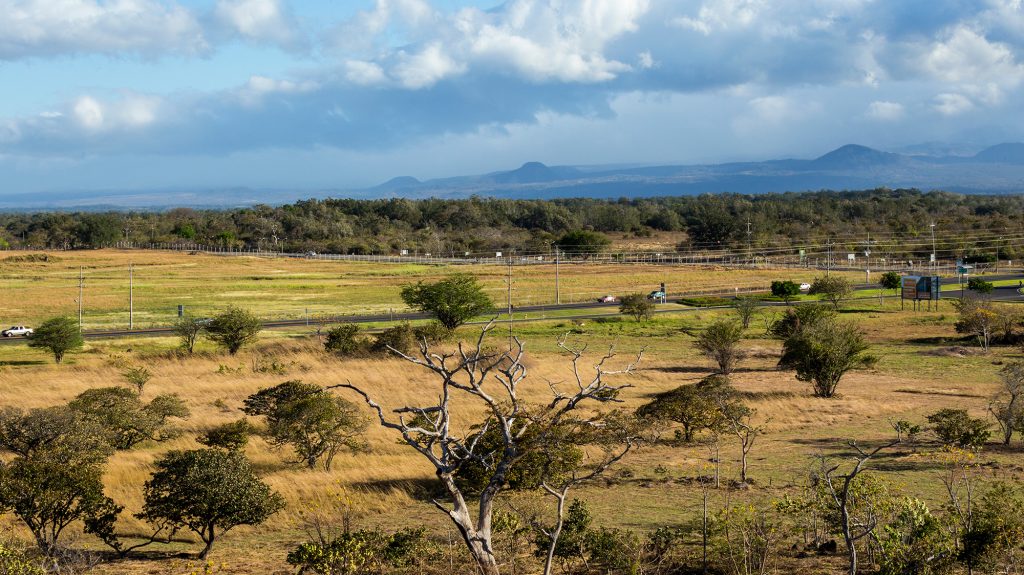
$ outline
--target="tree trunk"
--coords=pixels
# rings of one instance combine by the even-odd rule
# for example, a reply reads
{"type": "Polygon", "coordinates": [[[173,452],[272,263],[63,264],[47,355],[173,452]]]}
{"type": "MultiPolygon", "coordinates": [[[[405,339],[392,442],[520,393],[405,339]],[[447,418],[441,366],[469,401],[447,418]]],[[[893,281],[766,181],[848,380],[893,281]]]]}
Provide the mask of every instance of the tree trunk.
{"type": "Polygon", "coordinates": [[[206,559],[212,548],[215,540],[215,526],[211,524],[209,527],[208,536],[203,538],[206,544],[202,551],[199,553],[198,558],[202,560],[206,559]]]}
{"type": "Polygon", "coordinates": [[[558,493],[553,493],[558,501],[557,505],[556,524],[550,535],[550,542],[546,556],[543,575],[551,575],[553,567],[553,560],[557,545],[564,523],[564,504],[566,495],[565,491],[558,493]]]}
{"type": "Polygon", "coordinates": [[[845,497],[841,506],[842,526],[843,537],[847,547],[849,563],[848,575],[857,575],[857,564],[858,560],[857,556],[856,543],[851,531],[849,514],[847,508],[845,497]]]}

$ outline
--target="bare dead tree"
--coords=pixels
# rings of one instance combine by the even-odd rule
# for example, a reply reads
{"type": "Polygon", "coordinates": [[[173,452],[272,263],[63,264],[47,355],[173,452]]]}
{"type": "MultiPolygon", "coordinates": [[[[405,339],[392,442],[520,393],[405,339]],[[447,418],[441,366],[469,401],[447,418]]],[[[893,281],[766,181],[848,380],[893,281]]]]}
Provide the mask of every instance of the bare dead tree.
{"type": "Polygon", "coordinates": [[[857,542],[862,539],[873,534],[877,526],[877,517],[873,515],[863,521],[853,518],[851,512],[852,488],[857,477],[868,469],[869,462],[880,453],[903,442],[902,430],[896,430],[899,434],[896,438],[869,451],[865,450],[855,441],[849,441],[847,445],[857,452],[853,469],[842,475],[836,475],[842,463],[835,464],[829,467],[822,457],[822,469],[819,477],[827,489],[840,514],[840,525],[847,550],[849,564],[848,569],[849,575],[856,575],[858,567],[857,542]]]}
{"type": "Polygon", "coordinates": [[[719,398],[719,410],[722,415],[723,427],[736,436],[739,442],[741,459],[740,480],[742,484],[747,484],[748,455],[758,437],[764,430],[764,426],[754,426],[751,420],[757,411],[735,403],[729,403],[719,398]]]}
{"type": "MultiPolygon", "coordinates": [[[[551,385],[554,397],[541,414],[532,413],[519,394],[519,386],[527,375],[522,342],[516,338],[512,350],[488,352],[484,345],[486,336],[496,323],[492,320],[482,329],[474,344],[459,343],[454,352],[433,352],[425,340],[420,342],[419,352],[416,356],[390,349],[404,360],[428,370],[435,375],[439,388],[436,404],[396,406],[389,412],[359,386],[348,383],[331,386],[350,390],[358,394],[375,413],[381,426],[399,433],[404,443],[420,454],[432,465],[448,496],[447,504],[434,499],[433,504],[452,520],[481,575],[498,575],[499,565],[492,542],[492,520],[496,497],[507,485],[510,471],[537,441],[523,439],[541,420],[548,429],[555,429],[577,414],[581,404],[616,402],[619,391],[630,385],[611,385],[605,381],[606,376],[631,372],[642,354],[621,370],[607,370],[604,365],[616,355],[610,350],[594,365],[592,377],[583,378],[579,364],[585,350],[571,350],[562,338],[558,346],[573,357],[574,389],[564,392],[551,385]],[[457,481],[459,469],[470,462],[483,464],[489,474],[477,496],[475,515],[467,501],[467,494],[457,481]],[[485,415],[484,423],[462,433],[452,428],[453,413],[458,408],[474,414],[481,409],[485,415]],[[500,438],[499,447],[485,451],[480,442],[495,427],[500,438]],[[467,399],[476,406],[456,406],[457,399],[467,399]]],[[[622,458],[624,452],[576,478],[581,482],[622,458]]]]}

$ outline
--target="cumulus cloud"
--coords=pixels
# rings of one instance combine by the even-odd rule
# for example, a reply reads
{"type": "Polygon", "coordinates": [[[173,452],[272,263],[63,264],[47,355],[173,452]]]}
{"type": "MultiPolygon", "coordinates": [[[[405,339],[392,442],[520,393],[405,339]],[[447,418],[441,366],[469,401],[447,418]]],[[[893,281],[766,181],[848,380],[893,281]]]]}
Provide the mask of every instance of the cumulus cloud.
{"type": "Polygon", "coordinates": [[[127,53],[158,55],[170,53],[189,54],[203,53],[209,49],[203,29],[195,15],[183,7],[154,0],[0,0],[0,58],[8,60],[68,54],[97,53],[116,55],[127,53]]]}
{"type": "Polygon", "coordinates": [[[972,109],[974,105],[972,101],[964,95],[955,93],[943,93],[936,96],[935,100],[934,109],[941,114],[945,116],[954,116],[962,114],[972,109]]]}
{"type": "Polygon", "coordinates": [[[276,44],[285,46],[297,44],[299,38],[296,23],[293,16],[280,0],[218,0],[213,13],[221,24],[233,33],[247,40],[276,44]]]}
{"type": "Polygon", "coordinates": [[[887,101],[874,101],[869,104],[866,114],[869,118],[881,121],[894,121],[902,119],[905,113],[904,106],[899,103],[887,101]]]}

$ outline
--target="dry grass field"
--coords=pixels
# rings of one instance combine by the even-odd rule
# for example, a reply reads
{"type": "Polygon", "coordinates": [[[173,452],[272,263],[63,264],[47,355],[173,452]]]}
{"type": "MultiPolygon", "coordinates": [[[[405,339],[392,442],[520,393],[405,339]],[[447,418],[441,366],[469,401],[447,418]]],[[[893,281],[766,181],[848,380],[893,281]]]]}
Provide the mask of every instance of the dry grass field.
{"type": "MultiPolygon", "coordinates": [[[[750,473],[757,487],[740,491],[726,489],[712,494],[713,506],[749,497],[768,498],[798,491],[815,454],[845,454],[845,440],[855,438],[868,444],[890,437],[889,419],[919,420],[941,407],[963,407],[982,417],[1002,363],[1022,359],[1018,349],[1003,348],[984,355],[945,344],[940,338],[955,339],[952,309],[917,314],[860,302],[842,315],[862,324],[880,360],[873,370],[851,373],[842,381],[837,399],[818,399],[789,372],[776,370],[780,344],[764,335],[764,321],[754,321],[742,345],[749,354],[732,380],[767,431],[751,452],[750,473]]],[[[89,388],[119,384],[124,363],[145,365],[154,375],[145,394],[178,393],[193,413],[178,424],[184,433],[174,440],[114,455],[106,477],[107,493],[125,507],[122,532],[143,532],[146,527],[130,516],[141,507],[141,490],[156,457],[169,449],[196,448],[195,435],[214,425],[239,418],[243,398],[258,390],[293,378],[326,386],[349,381],[359,384],[389,407],[434,396],[432,377],[398,359],[340,359],[324,353],[311,333],[300,331],[266,333],[260,343],[232,358],[205,346],[195,357],[172,354],[176,341],[169,339],[95,341],[57,367],[41,352],[20,346],[0,346],[0,406],[38,407],[62,403],[89,388]],[[282,373],[258,373],[257,365],[275,360],[286,366],[282,373]]],[[[353,499],[357,526],[427,525],[438,542],[452,536],[442,516],[422,496],[432,480],[432,469],[385,430],[368,427],[369,452],[339,455],[331,472],[311,471],[287,463],[290,454],[255,438],[246,449],[261,475],[287,499],[288,507],[260,528],[238,528],[220,541],[212,556],[220,573],[286,573],[286,551],[303,539],[301,510],[336,499],[338,491],[353,499]]],[[[444,270],[412,267],[382,269],[352,264],[153,254],[151,262],[137,273],[145,294],[160,294],[168,303],[200,284],[226,286],[232,295],[217,289],[191,295],[211,306],[272,300],[263,310],[276,310],[290,297],[350,306],[391,305],[401,281],[435,277],[444,270]],[[289,279],[234,282],[243,277],[275,276],[289,279]],[[266,281],[286,295],[258,288],[266,281]],[[388,303],[371,304],[373,292],[388,303]]],[[[623,320],[576,322],[554,320],[516,326],[528,349],[528,397],[539,400],[549,397],[548,382],[563,383],[570,377],[567,360],[555,347],[557,336],[573,329],[573,341],[589,344],[594,360],[606,346],[616,345],[622,363],[645,347],[645,358],[622,398],[624,408],[636,408],[653,395],[710,374],[710,364],[693,349],[690,333],[725,311],[662,315],[644,324],[623,320]]],[[[577,495],[589,503],[598,524],[644,530],[687,523],[699,511],[699,490],[685,481],[708,466],[707,448],[656,445],[635,452],[610,474],[611,481],[581,489],[577,495]]],[[[61,264],[33,272],[39,279],[16,288],[10,267],[3,267],[3,294],[18,293],[3,300],[4,313],[50,305],[42,316],[64,309],[55,300],[73,284],[73,268],[86,264],[111,287],[125,253],[60,254],[61,264]],[[58,278],[68,286],[47,287],[58,278]]],[[[943,468],[921,453],[902,452],[878,464],[895,484],[929,501],[941,500],[943,468]]],[[[93,572],[100,574],[186,574],[195,567],[179,554],[198,549],[184,539],[154,558],[103,564],[93,572]]],[[[1019,446],[1008,451],[994,446],[982,453],[988,475],[1020,481],[1024,474],[1019,446]]],[[[640,287],[665,270],[642,271],[622,280],[602,269],[569,276],[582,290],[585,278],[609,292],[612,285],[640,287]]],[[[675,282],[682,284],[689,273],[723,282],[764,281],[752,274],[686,270],[675,282]]],[[[725,477],[736,477],[737,446],[727,438],[723,452],[725,477]]],[[[514,496],[521,506],[541,506],[536,493],[514,496]]],[[[11,515],[0,517],[0,526],[24,537],[11,515]]],[[[500,279],[496,272],[483,278],[493,288],[500,279]]],[[[476,413],[463,413],[462,425],[469,425],[476,413]]],[[[501,328],[494,336],[498,345],[506,335],[501,328]]],[[[472,337],[472,327],[459,334],[472,337]]],[[[103,299],[110,310],[115,300],[103,299]]]]}
{"type": "MultiPolygon", "coordinates": [[[[459,271],[477,275],[493,299],[503,305],[507,298],[507,265],[452,266],[350,262],[244,256],[191,255],[181,252],[97,250],[49,253],[55,261],[41,262],[10,261],[6,258],[25,255],[19,252],[0,252],[0,323],[37,325],[41,320],[58,315],[78,316],[79,272],[84,276],[84,322],[86,329],[128,327],[129,264],[134,264],[134,322],[136,327],[166,325],[175,319],[178,304],[197,316],[210,316],[232,303],[249,309],[266,319],[279,319],[373,313],[405,310],[398,293],[403,285],[421,280],[428,281],[459,271]]],[[[561,302],[590,301],[604,295],[651,291],[665,281],[671,294],[701,290],[766,289],[772,279],[811,280],[813,270],[729,270],[711,267],[572,263],[559,266],[561,302]]],[[[555,301],[554,265],[515,266],[512,299],[514,306],[549,304],[555,301]]]]}

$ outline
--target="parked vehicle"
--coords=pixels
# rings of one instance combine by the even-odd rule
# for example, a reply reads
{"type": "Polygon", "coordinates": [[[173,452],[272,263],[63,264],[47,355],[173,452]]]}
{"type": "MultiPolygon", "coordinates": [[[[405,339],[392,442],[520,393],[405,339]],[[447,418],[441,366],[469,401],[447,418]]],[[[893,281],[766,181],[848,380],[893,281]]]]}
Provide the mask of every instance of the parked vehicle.
{"type": "Polygon", "coordinates": [[[647,297],[651,300],[663,300],[666,296],[665,292],[658,290],[650,292],[647,297]]]}
{"type": "Polygon", "coordinates": [[[809,283],[804,282],[799,285],[800,292],[801,291],[805,292],[810,290],[811,288],[811,284],[809,283]]]}
{"type": "Polygon", "coordinates": [[[596,300],[600,303],[614,303],[618,301],[615,295],[606,295],[601,297],[596,300]]]}
{"type": "Polygon", "coordinates": [[[3,337],[24,337],[32,335],[34,333],[32,329],[26,326],[13,326],[1,332],[0,333],[3,337]]]}

